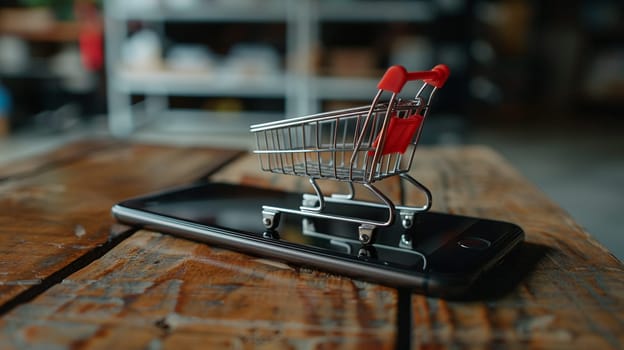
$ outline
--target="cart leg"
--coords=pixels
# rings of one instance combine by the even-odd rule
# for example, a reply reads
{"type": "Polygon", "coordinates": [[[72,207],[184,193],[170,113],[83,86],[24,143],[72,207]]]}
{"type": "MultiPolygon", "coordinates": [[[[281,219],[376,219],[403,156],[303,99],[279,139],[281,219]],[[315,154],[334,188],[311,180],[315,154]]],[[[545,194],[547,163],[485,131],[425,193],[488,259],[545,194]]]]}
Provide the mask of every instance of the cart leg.
{"type": "Polygon", "coordinates": [[[276,231],[272,230],[268,230],[262,233],[264,234],[262,236],[265,238],[278,240],[279,238],[279,233],[276,231]]]}
{"type": "Polygon", "coordinates": [[[412,177],[406,173],[401,173],[400,176],[405,180],[411,184],[416,187],[425,195],[426,201],[424,205],[420,207],[415,207],[416,211],[427,211],[431,208],[432,204],[432,195],[430,190],[425,186],[412,177]]]}
{"type": "Polygon", "coordinates": [[[392,201],[373,185],[368,183],[364,183],[363,186],[376,195],[379,200],[383,203],[388,210],[388,217],[385,223],[381,223],[376,226],[389,226],[393,224],[395,217],[395,207],[392,201]]]}
{"type": "Polygon", "coordinates": [[[377,253],[373,245],[363,245],[359,248],[358,253],[358,257],[365,258],[377,258],[377,253]]]}
{"type": "Polygon", "coordinates": [[[319,186],[314,178],[309,178],[309,181],[313,188],[316,194],[316,199],[310,199],[305,194],[303,199],[302,206],[300,206],[300,210],[305,211],[317,212],[321,212],[325,207],[325,199],[319,186]],[[315,205],[317,206],[312,206],[315,205]]]}
{"type": "Polygon", "coordinates": [[[375,228],[378,226],[390,226],[394,221],[395,211],[395,207],[391,200],[387,197],[380,191],[376,187],[369,183],[364,183],[363,186],[369,190],[379,198],[383,204],[387,207],[388,211],[388,219],[384,222],[378,225],[374,225],[370,223],[362,223],[358,228],[358,236],[361,243],[365,245],[373,244],[375,240],[375,228]]]}
{"type": "Polygon", "coordinates": [[[279,211],[270,210],[266,209],[262,209],[262,221],[265,227],[270,230],[274,230],[279,224],[281,215],[279,211]]]}
{"type": "Polygon", "coordinates": [[[335,193],[330,196],[333,198],[347,200],[351,200],[354,198],[355,194],[355,188],[352,182],[347,182],[347,184],[349,188],[349,193],[345,194],[343,194],[335,193]]]}

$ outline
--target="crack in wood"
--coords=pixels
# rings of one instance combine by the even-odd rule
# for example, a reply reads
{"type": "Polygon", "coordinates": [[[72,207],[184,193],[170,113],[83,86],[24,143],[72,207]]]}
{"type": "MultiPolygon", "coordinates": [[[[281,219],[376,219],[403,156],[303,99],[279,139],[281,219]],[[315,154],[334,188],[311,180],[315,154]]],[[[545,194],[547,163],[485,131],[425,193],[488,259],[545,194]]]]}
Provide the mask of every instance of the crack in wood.
{"type": "Polygon", "coordinates": [[[90,264],[101,257],[120,243],[120,242],[129,237],[137,230],[135,229],[130,229],[113,237],[103,244],[87,252],[61,269],[43,279],[38,279],[39,283],[26,284],[32,286],[18,294],[0,306],[0,318],[18,306],[29,302],[55,285],[59,284],[67,277],[90,264]]]}

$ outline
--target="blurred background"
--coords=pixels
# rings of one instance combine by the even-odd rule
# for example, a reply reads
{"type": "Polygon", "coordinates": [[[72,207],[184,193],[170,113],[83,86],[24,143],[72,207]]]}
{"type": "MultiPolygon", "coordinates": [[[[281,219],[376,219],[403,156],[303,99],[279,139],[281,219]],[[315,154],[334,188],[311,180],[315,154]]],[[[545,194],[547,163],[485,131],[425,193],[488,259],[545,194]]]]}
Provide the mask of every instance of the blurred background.
{"type": "Polygon", "coordinates": [[[620,234],[624,225],[624,168],[622,126],[624,108],[624,3],[620,0],[413,0],[379,1],[365,0],[0,0],[0,165],[83,137],[104,136],[159,142],[211,144],[245,149],[250,147],[249,124],[369,103],[376,89],[376,82],[390,64],[402,64],[410,70],[425,70],[440,62],[451,67],[452,74],[442,93],[438,94],[423,136],[426,144],[484,144],[496,149],[622,260],[624,256],[624,241],[620,234]]]}

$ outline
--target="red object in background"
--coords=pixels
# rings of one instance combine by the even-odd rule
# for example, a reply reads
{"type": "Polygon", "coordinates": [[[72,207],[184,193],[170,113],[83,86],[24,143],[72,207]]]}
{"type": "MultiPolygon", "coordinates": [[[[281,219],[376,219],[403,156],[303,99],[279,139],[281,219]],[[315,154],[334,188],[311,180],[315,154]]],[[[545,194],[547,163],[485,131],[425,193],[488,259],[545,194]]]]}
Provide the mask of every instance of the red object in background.
{"type": "Polygon", "coordinates": [[[103,27],[100,12],[96,5],[87,1],[77,1],[74,6],[74,10],[76,17],[80,24],[79,45],[83,65],[87,70],[96,71],[102,68],[104,63],[103,36],[103,27]]]}
{"type": "MultiPolygon", "coordinates": [[[[406,118],[400,118],[394,115],[392,116],[388,126],[388,129],[386,134],[385,143],[381,152],[381,155],[392,153],[399,153],[403,154],[406,150],[409,144],[412,142],[414,134],[418,131],[423,121],[424,117],[418,114],[414,114],[406,118]]],[[[372,147],[377,149],[381,135],[380,133],[373,142],[372,147]]],[[[372,156],[375,152],[371,150],[368,155],[372,156]]]]}
{"type": "Polygon", "coordinates": [[[79,44],[83,66],[88,70],[92,71],[96,71],[102,68],[104,63],[103,40],[102,32],[83,29],[79,36],[79,44]]]}

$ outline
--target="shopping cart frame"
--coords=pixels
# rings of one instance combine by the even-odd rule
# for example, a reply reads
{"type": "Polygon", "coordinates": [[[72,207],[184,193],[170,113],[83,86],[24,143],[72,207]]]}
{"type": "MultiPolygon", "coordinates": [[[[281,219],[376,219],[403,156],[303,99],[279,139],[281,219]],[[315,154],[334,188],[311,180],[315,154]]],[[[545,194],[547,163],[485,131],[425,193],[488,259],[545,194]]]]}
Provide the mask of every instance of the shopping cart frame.
{"type": "MultiPolygon", "coordinates": [[[[375,228],[389,226],[394,223],[397,209],[404,229],[411,228],[416,213],[429,210],[433,202],[430,190],[408,174],[423,127],[436,91],[444,85],[449,75],[449,69],[444,65],[438,65],[429,71],[409,72],[402,66],[393,66],[388,69],[379,83],[377,92],[370,105],[252,125],[250,131],[256,135],[256,151],[263,171],[308,177],[315,194],[304,194],[302,204],[298,209],[264,205],[262,209],[263,223],[267,229],[272,230],[278,227],[281,213],[326,219],[334,219],[358,224],[358,239],[365,245],[374,243],[375,228]],[[425,198],[422,206],[396,205],[373,183],[396,175],[422,192],[425,198]],[[382,208],[388,211],[386,220],[373,220],[366,218],[332,214],[324,211],[328,202],[382,208]],[[318,179],[330,179],[348,183],[349,193],[324,195],[318,183],[318,179]],[[398,95],[408,81],[423,81],[414,99],[401,99],[398,95]],[[354,183],[364,186],[379,202],[356,200],[354,183]],[[407,141],[400,144],[388,139],[389,133],[407,141]],[[380,102],[385,93],[391,93],[388,102],[380,102]],[[402,125],[407,125],[410,131],[401,131],[402,125]]],[[[400,245],[411,247],[410,237],[404,236],[400,245]]]]}

